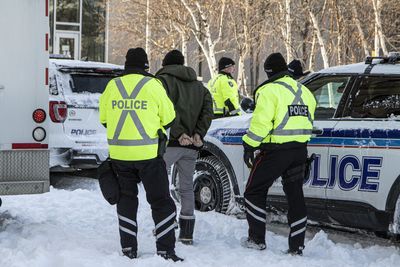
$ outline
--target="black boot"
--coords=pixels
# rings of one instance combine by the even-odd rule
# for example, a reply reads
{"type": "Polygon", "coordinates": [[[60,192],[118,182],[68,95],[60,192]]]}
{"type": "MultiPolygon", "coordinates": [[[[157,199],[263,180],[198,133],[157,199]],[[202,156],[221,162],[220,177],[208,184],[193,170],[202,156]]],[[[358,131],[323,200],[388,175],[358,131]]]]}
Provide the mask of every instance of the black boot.
{"type": "Polygon", "coordinates": [[[184,244],[188,245],[192,245],[193,243],[193,236],[195,221],[195,217],[193,216],[183,216],[181,215],[179,219],[179,225],[180,231],[178,240],[184,244]]]}
{"type": "Polygon", "coordinates": [[[123,248],[122,250],[123,256],[125,256],[131,259],[133,259],[137,258],[137,251],[130,247],[126,248],[123,248]]]}
{"type": "Polygon", "coordinates": [[[299,255],[297,256],[302,256],[303,254],[303,252],[302,252],[304,248],[302,245],[301,247],[300,247],[296,249],[289,249],[284,253],[289,254],[294,256],[299,255]]]}
{"type": "Polygon", "coordinates": [[[184,259],[179,257],[175,254],[175,252],[158,251],[157,254],[158,255],[165,259],[166,260],[173,260],[174,262],[183,261],[184,261],[184,259]]]}
{"type": "Polygon", "coordinates": [[[240,242],[243,247],[253,249],[260,250],[264,250],[266,249],[266,245],[265,241],[258,240],[248,237],[243,237],[240,242]]]}

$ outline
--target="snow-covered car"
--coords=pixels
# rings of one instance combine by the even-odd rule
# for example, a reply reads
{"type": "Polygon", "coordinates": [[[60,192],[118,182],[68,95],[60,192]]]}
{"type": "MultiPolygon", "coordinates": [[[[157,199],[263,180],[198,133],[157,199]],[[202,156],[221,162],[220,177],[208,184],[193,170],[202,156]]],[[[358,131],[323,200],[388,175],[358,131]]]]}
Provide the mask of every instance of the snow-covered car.
{"type": "Polygon", "coordinates": [[[117,65],[95,62],[88,62],[73,60],[50,59],[49,76],[49,109],[51,121],[50,124],[50,163],[51,171],[67,171],[71,170],[95,168],[108,157],[108,150],[106,134],[106,129],[99,123],[98,114],[98,108],[99,98],[101,94],[110,80],[122,74],[123,67],[117,65]]]}
{"type": "MultiPolygon", "coordinates": [[[[400,66],[400,54],[395,54],[386,59],[370,58],[362,63],[329,68],[309,75],[301,81],[313,92],[318,103],[315,115],[314,135],[308,145],[309,154],[315,153],[316,157],[312,165],[310,176],[304,183],[304,192],[310,220],[336,225],[373,230],[377,232],[388,232],[396,235],[400,234],[400,66]]],[[[236,203],[243,204],[243,194],[250,171],[243,162],[242,136],[246,133],[250,123],[251,113],[236,117],[214,120],[206,137],[206,141],[197,161],[195,176],[195,194],[196,208],[203,211],[214,210],[225,213],[236,203]]],[[[279,178],[268,192],[268,202],[272,207],[285,210],[287,205],[279,178]]],[[[176,180],[180,179],[173,168],[171,172],[173,186],[172,193],[179,200],[176,180]]]]}

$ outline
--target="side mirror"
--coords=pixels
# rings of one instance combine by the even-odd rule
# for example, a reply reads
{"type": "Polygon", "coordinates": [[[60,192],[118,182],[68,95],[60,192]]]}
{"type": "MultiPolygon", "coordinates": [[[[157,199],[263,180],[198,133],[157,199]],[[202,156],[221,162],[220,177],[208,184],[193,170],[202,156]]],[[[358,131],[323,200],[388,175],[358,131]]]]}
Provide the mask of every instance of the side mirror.
{"type": "Polygon", "coordinates": [[[255,105],[254,107],[254,102],[251,98],[245,97],[241,100],[240,105],[241,107],[244,112],[248,113],[252,113],[254,111],[255,105]]]}

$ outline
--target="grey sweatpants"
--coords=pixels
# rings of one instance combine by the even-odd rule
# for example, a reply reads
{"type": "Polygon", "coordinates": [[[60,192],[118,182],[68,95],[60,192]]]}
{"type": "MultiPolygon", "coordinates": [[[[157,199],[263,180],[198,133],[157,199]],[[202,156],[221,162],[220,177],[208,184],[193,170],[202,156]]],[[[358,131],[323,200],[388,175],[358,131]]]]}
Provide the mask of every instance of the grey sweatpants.
{"type": "Polygon", "coordinates": [[[194,173],[196,160],[198,155],[198,151],[192,149],[180,147],[167,147],[164,159],[168,170],[172,164],[175,164],[179,175],[179,192],[181,200],[181,209],[180,214],[186,216],[194,216],[194,202],[193,179],[193,175],[194,173]]]}

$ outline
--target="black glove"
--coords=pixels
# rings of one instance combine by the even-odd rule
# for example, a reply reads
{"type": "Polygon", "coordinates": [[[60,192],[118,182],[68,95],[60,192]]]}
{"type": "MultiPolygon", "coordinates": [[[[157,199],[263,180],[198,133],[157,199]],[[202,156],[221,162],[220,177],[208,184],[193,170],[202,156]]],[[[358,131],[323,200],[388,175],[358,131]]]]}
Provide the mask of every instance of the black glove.
{"type": "Polygon", "coordinates": [[[248,168],[252,168],[253,167],[254,159],[254,150],[255,152],[256,148],[252,147],[246,143],[244,142],[243,141],[244,153],[243,157],[244,161],[248,168]]]}
{"type": "Polygon", "coordinates": [[[308,181],[311,170],[311,166],[313,162],[315,159],[316,155],[314,153],[310,155],[311,156],[307,158],[306,162],[304,178],[304,181],[308,181]]]}
{"type": "Polygon", "coordinates": [[[165,135],[161,129],[160,128],[157,132],[157,133],[159,137],[158,145],[158,149],[157,153],[158,157],[162,158],[165,152],[166,152],[166,148],[168,139],[166,135],[165,135]]]}

